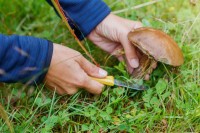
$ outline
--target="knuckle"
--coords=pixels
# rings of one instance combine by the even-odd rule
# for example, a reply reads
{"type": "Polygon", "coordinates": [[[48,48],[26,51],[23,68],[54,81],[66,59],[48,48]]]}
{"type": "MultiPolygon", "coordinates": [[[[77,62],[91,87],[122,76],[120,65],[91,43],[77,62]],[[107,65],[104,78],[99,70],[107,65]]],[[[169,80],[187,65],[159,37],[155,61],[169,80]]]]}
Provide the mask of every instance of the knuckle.
{"type": "Polygon", "coordinates": [[[84,56],[80,53],[81,52],[76,51],[76,55],[82,57],[84,56]]]}
{"type": "Polygon", "coordinates": [[[78,51],[71,49],[71,52],[75,55],[80,55],[82,54],[78,51]]]}
{"type": "Polygon", "coordinates": [[[62,92],[60,88],[59,90],[57,89],[56,89],[56,93],[60,95],[64,95],[64,94],[63,90],[62,92]]]}
{"type": "Polygon", "coordinates": [[[98,95],[102,93],[102,90],[100,89],[96,91],[97,96],[98,95]]]}
{"type": "Polygon", "coordinates": [[[101,94],[103,89],[101,88],[96,90],[96,94],[99,95],[101,94]]]}
{"type": "Polygon", "coordinates": [[[62,92],[58,92],[59,95],[64,95],[66,93],[62,92]]]}
{"type": "Polygon", "coordinates": [[[78,91],[78,89],[71,89],[66,93],[69,95],[73,95],[77,93],[78,91]]]}
{"type": "Polygon", "coordinates": [[[78,82],[77,81],[78,84],[76,85],[80,86],[84,86],[87,82],[88,79],[86,77],[82,76],[77,80],[78,82]]]}
{"type": "Polygon", "coordinates": [[[99,68],[93,65],[89,66],[88,70],[89,68],[89,73],[97,73],[99,68]]]}
{"type": "Polygon", "coordinates": [[[95,89],[95,94],[99,95],[100,94],[102,93],[104,86],[105,85],[100,84],[96,86],[98,87],[95,89]]]}
{"type": "Polygon", "coordinates": [[[135,26],[135,28],[138,28],[143,26],[143,25],[140,21],[136,21],[135,26]]]}
{"type": "Polygon", "coordinates": [[[77,54],[77,61],[82,64],[83,64],[84,60],[84,56],[80,53],[78,52],[80,54],[77,54]]]}

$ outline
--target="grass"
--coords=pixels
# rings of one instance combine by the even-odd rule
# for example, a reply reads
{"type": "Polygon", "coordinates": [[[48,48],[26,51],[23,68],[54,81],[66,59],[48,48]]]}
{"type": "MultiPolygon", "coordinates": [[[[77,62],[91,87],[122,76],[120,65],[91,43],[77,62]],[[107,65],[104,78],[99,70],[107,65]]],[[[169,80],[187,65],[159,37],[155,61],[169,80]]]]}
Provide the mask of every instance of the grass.
{"type": "MultiPolygon", "coordinates": [[[[94,96],[82,90],[73,96],[61,96],[47,90],[44,86],[32,87],[25,87],[20,84],[7,84],[3,87],[0,87],[0,101],[8,115],[11,124],[16,132],[82,132],[86,131],[95,132],[154,132],[200,132],[200,39],[200,24],[200,2],[195,6],[190,4],[189,0],[164,0],[158,3],[140,8],[136,10],[127,10],[134,6],[149,2],[149,0],[134,1],[132,0],[105,0],[113,11],[125,10],[117,15],[130,19],[142,21],[145,26],[149,26],[161,29],[173,37],[179,45],[183,51],[185,59],[185,63],[180,68],[175,69],[160,63],[157,69],[151,76],[151,80],[144,83],[152,87],[148,90],[143,92],[130,91],[125,88],[113,87],[106,87],[100,96],[94,96]]],[[[54,42],[62,43],[69,47],[81,51],[79,47],[67,30],[65,26],[59,19],[47,3],[42,0],[35,1],[33,0],[21,0],[23,1],[14,0],[10,1],[0,0],[0,29],[1,33],[8,34],[33,35],[34,36],[48,39],[54,42]]],[[[110,58],[105,65],[107,55],[90,43],[87,45],[91,50],[92,55],[96,58],[101,59],[99,63],[112,74],[121,79],[130,79],[126,71],[123,63],[118,63],[114,58],[110,58]]],[[[9,132],[9,129],[2,118],[0,121],[0,132],[9,132]]]]}

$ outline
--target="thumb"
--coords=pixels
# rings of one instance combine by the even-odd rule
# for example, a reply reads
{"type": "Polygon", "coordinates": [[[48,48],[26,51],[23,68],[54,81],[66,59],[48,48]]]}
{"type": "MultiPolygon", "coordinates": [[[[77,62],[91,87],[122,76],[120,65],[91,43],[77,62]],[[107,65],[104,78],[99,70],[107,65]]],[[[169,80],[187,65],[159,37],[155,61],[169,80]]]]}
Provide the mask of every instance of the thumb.
{"type": "Polygon", "coordinates": [[[135,47],[134,47],[128,39],[129,38],[125,37],[121,39],[121,42],[124,48],[125,52],[126,58],[132,68],[137,68],[139,65],[139,61],[136,51],[135,47]]]}
{"type": "Polygon", "coordinates": [[[107,75],[107,71],[103,70],[103,69],[98,67],[90,62],[82,56],[78,62],[82,69],[89,75],[93,77],[102,78],[106,77],[107,75]]]}

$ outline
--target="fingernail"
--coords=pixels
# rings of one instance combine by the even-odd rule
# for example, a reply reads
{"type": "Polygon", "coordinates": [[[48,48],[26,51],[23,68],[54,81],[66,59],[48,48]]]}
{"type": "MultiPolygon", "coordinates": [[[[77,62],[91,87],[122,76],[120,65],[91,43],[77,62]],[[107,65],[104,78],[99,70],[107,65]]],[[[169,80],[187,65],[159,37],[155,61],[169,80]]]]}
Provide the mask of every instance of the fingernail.
{"type": "Polygon", "coordinates": [[[140,67],[139,66],[139,60],[137,59],[131,59],[130,65],[134,68],[140,67]]]}
{"type": "Polygon", "coordinates": [[[100,68],[99,67],[99,72],[100,76],[104,77],[107,76],[107,72],[104,70],[100,68]]]}

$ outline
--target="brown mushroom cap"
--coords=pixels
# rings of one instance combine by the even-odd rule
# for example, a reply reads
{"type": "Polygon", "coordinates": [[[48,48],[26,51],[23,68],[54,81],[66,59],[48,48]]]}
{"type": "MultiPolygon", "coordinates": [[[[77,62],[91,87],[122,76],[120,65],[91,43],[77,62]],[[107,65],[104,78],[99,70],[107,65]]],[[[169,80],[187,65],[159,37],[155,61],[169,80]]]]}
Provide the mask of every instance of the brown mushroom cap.
{"type": "Polygon", "coordinates": [[[165,33],[159,30],[151,28],[146,27],[142,27],[134,30],[129,33],[128,36],[129,41],[137,47],[143,52],[148,55],[152,56],[155,60],[168,64],[174,66],[179,66],[183,64],[184,60],[183,55],[181,50],[175,41],[169,36],[165,33]]]}

